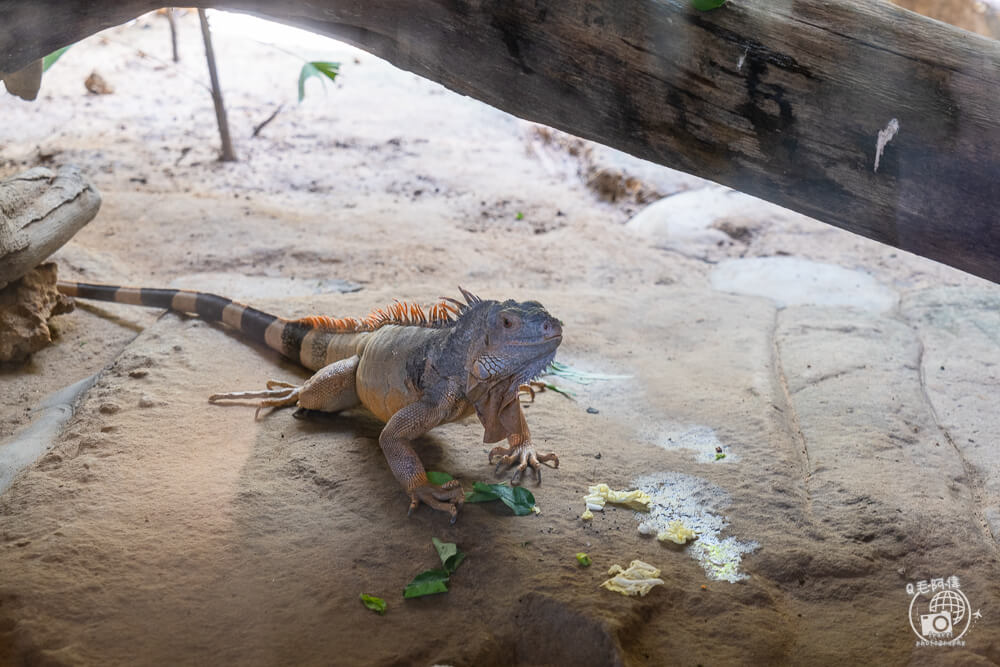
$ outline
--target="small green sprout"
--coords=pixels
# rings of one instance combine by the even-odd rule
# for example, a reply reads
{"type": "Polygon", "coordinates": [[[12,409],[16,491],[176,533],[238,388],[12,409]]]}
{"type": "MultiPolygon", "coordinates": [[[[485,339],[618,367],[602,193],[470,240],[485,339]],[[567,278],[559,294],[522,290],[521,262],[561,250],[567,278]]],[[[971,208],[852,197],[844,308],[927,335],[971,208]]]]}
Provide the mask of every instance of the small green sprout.
{"type": "Polygon", "coordinates": [[[360,598],[365,607],[380,615],[384,615],[386,612],[387,606],[384,599],[362,593],[360,594],[360,598]]]}
{"type": "Polygon", "coordinates": [[[298,100],[301,104],[305,96],[305,82],[312,77],[319,77],[322,82],[324,76],[331,81],[335,80],[339,72],[340,63],[321,61],[311,61],[304,64],[300,71],[298,86],[298,100]]]}

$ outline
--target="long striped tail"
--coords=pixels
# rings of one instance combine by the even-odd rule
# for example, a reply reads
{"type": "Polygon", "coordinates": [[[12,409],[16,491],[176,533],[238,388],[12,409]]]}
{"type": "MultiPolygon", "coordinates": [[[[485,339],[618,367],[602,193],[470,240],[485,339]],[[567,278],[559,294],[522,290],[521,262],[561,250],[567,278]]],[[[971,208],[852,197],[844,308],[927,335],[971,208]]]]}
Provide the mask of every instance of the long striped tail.
{"type": "Polygon", "coordinates": [[[59,281],[57,287],[62,294],[79,298],[159,308],[180,312],[197,314],[206,321],[221,322],[238,330],[250,339],[297,360],[302,338],[311,327],[277,317],[219,295],[187,290],[127,287],[59,281]]]}

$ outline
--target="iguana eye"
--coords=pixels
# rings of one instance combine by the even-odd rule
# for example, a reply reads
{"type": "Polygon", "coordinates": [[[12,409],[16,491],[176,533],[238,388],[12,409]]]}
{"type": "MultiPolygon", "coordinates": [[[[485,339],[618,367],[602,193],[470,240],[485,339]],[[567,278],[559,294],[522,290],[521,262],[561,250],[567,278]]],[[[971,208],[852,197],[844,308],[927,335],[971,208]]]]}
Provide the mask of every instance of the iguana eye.
{"type": "Polygon", "coordinates": [[[512,320],[505,316],[502,316],[501,320],[504,328],[510,328],[514,325],[513,324],[512,320]]]}

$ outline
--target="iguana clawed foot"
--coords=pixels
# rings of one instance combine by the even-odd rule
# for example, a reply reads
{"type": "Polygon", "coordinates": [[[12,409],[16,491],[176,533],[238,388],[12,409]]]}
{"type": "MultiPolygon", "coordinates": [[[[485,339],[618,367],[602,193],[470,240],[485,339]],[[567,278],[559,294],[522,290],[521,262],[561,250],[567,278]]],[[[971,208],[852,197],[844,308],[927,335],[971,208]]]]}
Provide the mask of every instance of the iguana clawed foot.
{"type": "Polygon", "coordinates": [[[529,439],[519,444],[511,444],[507,447],[499,446],[493,448],[489,454],[489,460],[491,464],[495,456],[501,456],[494,474],[500,475],[502,469],[516,464],[517,468],[511,480],[511,485],[518,485],[525,470],[530,466],[534,472],[538,483],[540,484],[542,463],[554,461],[551,467],[558,468],[559,462],[557,455],[553,453],[538,455],[529,439]]]}
{"type": "Polygon", "coordinates": [[[266,384],[268,390],[258,391],[234,392],[215,394],[208,398],[209,402],[216,402],[222,400],[262,399],[255,412],[255,420],[259,418],[259,414],[262,409],[269,407],[283,407],[297,404],[302,387],[285,382],[270,379],[266,384]]]}
{"type": "Polygon", "coordinates": [[[422,502],[435,510],[448,512],[451,516],[450,523],[454,524],[458,516],[458,510],[464,502],[464,492],[458,480],[451,480],[441,485],[436,485],[426,482],[409,491],[411,501],[408,513],[408,517],[422,502]]]}

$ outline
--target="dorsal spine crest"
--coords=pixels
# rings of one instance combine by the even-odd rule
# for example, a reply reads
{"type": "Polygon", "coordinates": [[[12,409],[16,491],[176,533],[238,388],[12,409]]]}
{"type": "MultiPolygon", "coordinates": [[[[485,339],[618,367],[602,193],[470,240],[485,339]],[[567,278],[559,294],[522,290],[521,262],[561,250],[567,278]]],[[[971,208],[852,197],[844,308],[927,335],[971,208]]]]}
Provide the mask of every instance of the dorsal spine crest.
{"type": "Polygon", "coordinates": [[[363,318],[348,317],[342,318],[334,318],[327,316],[307,316],[294,321],[318,330],[348,333],[371,332],[388,325],[415,326],[429,328],[441,328],[453,325],[471,305],[481,302],[481,299],[460,287],[460,291],[466,299],[466,303],[443,296],[440,301],[426,308],[415,303],[396,300],[391,304],[383,308],[377,308],[363,318]]]}

